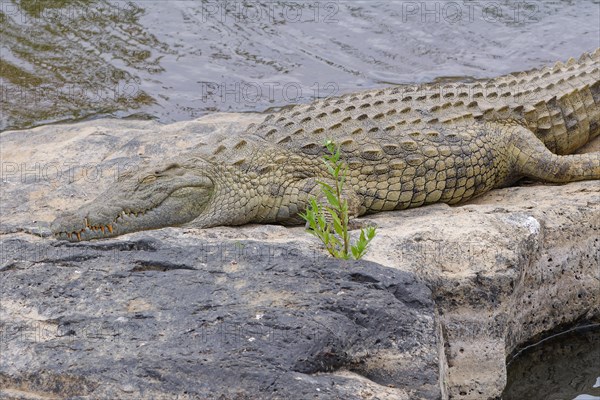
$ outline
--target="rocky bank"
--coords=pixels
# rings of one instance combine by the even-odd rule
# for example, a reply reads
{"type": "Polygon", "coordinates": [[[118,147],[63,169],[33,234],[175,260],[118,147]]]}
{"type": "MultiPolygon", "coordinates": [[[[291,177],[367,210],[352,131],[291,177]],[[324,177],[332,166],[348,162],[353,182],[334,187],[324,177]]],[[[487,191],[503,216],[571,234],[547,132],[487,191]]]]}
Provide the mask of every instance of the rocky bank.
{"type": "MultiPolygon", "coordinates": [[[[262,116],[247,114],[219,114],[188,122],[164,125],[150,121],[100,120],[1,133],[2,195],[0,230],[0,398],[13,399],[447,399],[498,399],[506,382],[506,357],[518,348],[550,333],[583,322],[600,321],[599,233],[600,221],[600,181],[591,181],[561,185],[526,185],[493,191],[469,204],[452,207],[443,204],[367,217],[380,228],[364,261],[346,263],[330,259],[316,240],[300,227],[263,226],[221,227],[204,230],[173,228],[131,234],[110,240],[73,243],[60,242],[48,236],[48,225],[58,213],[91,200],[127,169],[209,143],[218,136],[236,133],[262,116]]],[[[598,140],[587,149],[598,151],[598,140]]]]}

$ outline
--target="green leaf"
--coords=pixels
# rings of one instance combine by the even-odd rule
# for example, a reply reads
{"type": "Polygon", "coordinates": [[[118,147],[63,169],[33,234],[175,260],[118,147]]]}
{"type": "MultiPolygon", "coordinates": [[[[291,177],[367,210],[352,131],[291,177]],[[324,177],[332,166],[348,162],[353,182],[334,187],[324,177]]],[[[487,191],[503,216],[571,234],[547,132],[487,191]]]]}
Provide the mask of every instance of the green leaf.
{"type": "Polygon", "coordinates": [[[335,165],[335,168],[333,168],[333,174],[335,178],[338,178],[340,173],[341,167],[341,166],[339,163],[335,165]]]}
{"type": "Polygon", "coordinates": [[[337,234],[342,237],[344,237],[344,232],[340,218],[337,214],[337,213],[330,209],[330,213],[333,220],[334,229],[337,234]]]}
{"type": "Polygon", "coordinates": [[[338,238],[333,235],[330,235],[330,242],[335,245],[336,248],[339,248],[341,244],[338,238]]]}
{"type": "Polygon", "coordinates": [[[326,188],[333,192],[334,190],[333,186],[332,186],[326,182],[317,180],[316,182],[320,185],[322,189],[325,188],[326,188]]]}
{"type": "Polygon", "coordinates": [[[321,231],[325,231],[326,225],[326,221],[322,213],[318,213],[317,216],[316,220],[317,220],[318,227],[321,231]]]}
{"type": "Polygon", "coordinates": [[[325,163],[326,166],[330,175],[335,175],[334,162],[330,160],[326,160],[325,163]]]}
{"type": "Polygon", "coordinates": [[[369,242],[375,237],[376,233],[376,227],[367,227],[367,237],[369,242]]]}
{"type": "Polygon", "coordinates": [[[330,153],[333,153],[334,151],[334,146],[335,148],[333,141],[330,139],[329,139],[325,141],[325,145],[327,149],[330,153]]]}
{"type": "Polygon", "coordinates": [[[323,188],[323,192],[325,195],[329,204],[335,209],[338,210],[340,209],[340,204],[336,194],[331,191],[328,189],[323,188]]]}

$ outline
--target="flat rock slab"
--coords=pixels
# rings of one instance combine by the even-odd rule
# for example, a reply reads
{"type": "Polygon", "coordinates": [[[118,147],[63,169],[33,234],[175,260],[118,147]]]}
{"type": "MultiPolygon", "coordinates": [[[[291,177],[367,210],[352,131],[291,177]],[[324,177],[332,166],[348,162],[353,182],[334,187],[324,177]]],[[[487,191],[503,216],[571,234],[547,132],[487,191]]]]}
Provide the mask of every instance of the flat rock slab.
{"type": "MultiPolygon", "coordinates": [[[[224,136],[240,133],[247,124],[261,120],[257,115],[223,114],[170,125],[146,121],[97,120],[70,125],[52,125],[19,132],[0,132],[2,162],[0,240],[0,397],[18,399],[193,398],[212,399],[498,399],[506,383],[506,359],[513,351],[552,332],[585,321],[600,321],[600,239],[600,181],[590,181],[559,185],[527,185],[493,191],[465,205],[453,207],[442,204],[366,217],[379,226],[365,261],[345,264],[329,258],[315,238],[305,233],[303,228],[262,225],[200,229],[171,228],[130,234],[111,240],[76,243],[59,242],[48,236],[48,224],[62,211],[77,208],[107,188],[123,171],[194,148],[203,147],[224,136]]],[[[598,151],[600,140],[594,141],[587,151],[598,151]]]]}

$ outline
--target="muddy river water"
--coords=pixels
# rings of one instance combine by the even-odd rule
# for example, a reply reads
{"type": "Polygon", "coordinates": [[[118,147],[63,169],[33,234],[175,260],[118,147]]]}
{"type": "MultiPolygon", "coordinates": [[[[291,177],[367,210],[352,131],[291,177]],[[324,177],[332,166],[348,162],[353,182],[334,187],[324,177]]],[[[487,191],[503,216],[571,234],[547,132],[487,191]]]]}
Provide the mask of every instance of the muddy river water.
{"type": "Polygon", "coordinates": [[[600,46],[600,4],[598,0],[526,1],[229,1],[161,1],[145,0],[126,2],[99,0],[2,0],[0,11],[1,32],[0,83],[2,108],[0,130],[29,127],[50,122],[75,120],[103,116],[154,118],[166,123],[194,118],[216,111],[250,112],[358,90],[410,82],[424,82],[442,78],[480,78],[532,68],[576,56],[600,46]]]}

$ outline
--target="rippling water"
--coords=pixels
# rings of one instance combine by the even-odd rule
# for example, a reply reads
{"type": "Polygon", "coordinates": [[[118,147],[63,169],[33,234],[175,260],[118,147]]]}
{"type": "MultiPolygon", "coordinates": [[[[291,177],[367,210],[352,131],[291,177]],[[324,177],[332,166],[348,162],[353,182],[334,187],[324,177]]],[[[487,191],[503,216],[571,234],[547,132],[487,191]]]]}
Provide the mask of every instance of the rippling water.
{"type": "Polygon", "coordinates": [[[1,34],[0,83],[2,107],[0,129],[28,127],[55,121],[79,119],[105,115],[121,117],[155,118],[165,123],[193,118],[215,111],[257,111],[351,91],[399,83],[427,81],[442,77],[486,77],[535,67],[589,51],[599,46],[600,3],[596,0],[564,1],[250,1],[151,1],[116,2],[102,0],[2,1],[0,12],[1,34]]]}

